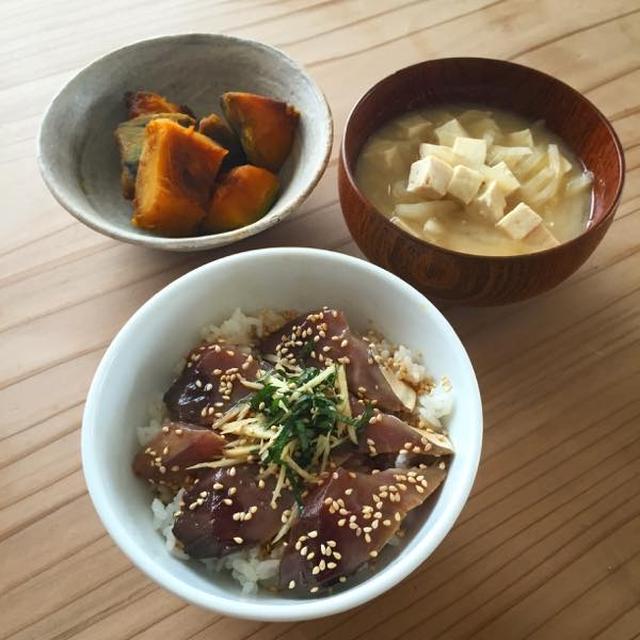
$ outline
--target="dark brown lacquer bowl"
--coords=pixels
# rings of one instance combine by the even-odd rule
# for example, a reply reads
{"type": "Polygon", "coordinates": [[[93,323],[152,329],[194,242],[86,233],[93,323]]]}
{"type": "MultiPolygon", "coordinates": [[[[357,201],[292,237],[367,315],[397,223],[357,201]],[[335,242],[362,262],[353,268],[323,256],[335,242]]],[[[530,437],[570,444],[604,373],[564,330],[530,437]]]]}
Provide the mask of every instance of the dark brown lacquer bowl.
{"type": "Polygon", "coordinates": [[[443,300],[473,305],[489,305],[509,303],[536,295],[557,285],[580,267],[594,250],[611,224],[620,198],[624,179],[624,159],[621,145],[609,122],[584,96],[555,78],[530,68],[504,61],[478,58],[450,58],[427,61],[402,69],[379,82],[360,99],[348,118],[341,147],[339,178],[339,191],[342,210],[351,234],[360,248],[370,260],[400,276],[427,295],[443,300]],[[449,250],[415,238],[397,227],[371,204],[359,190],[354,180],[357,157],[368,137],[389,120],[407,111],[446,104],[472,104],[509,110],[533,120],[544,119],[547,126],[564,140],[594,175],[594,201],[591,219],[581,236],[559,246],[532,254],[501,257],[473,255],[449,250]]]}

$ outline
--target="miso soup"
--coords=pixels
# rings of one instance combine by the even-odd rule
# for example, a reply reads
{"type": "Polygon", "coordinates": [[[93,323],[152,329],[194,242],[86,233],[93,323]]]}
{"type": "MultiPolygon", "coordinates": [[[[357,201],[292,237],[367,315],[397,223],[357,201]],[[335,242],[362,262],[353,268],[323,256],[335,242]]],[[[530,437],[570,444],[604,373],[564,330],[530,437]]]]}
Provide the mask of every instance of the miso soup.
{"type": "Polygon", "coordinates": [[[485,255],[510,255],[528,253],[550,248],[578,236],[586,228],[591,212],[592,194],[591,177],[565,143],[539,122],[529,122],[518,115],[498,110],[485,110],[450,107],[410,112],[392,120],[371,136],[364,146],[357,163],[356,180],[361,190],[378,210],[390,217],[393,222],[414,236],[456,251],[485,255]]]}

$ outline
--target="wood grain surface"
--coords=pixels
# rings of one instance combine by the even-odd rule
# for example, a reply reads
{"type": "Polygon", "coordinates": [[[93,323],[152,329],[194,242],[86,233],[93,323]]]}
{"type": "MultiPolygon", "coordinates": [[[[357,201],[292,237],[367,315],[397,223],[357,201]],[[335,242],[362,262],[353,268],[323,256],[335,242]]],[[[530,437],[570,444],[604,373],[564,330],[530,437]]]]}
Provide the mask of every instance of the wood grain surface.
{"type": "Polygon", "coordinates": [[[636,0],[386,0],[199,0],[171,1],[3,0],[0,6],[1,215],[0,220],[0,346],[0,637],[13,639],[206,640],[457,638],[499,639],[588,638],[626,640],[640,637],[640,164],[640,3],[636,0]],[[280,47],[307,66],[329,98],[339,136],[351,105],[367,87],[393,70],[433,56],[480,55],[516,60],[554,74],[586,94],[612,120],[626,150],[627,178],[622,204],[602,245],[576,274],[552,292],[517,305],[487,309],[447,308],[445,312],[464,341],[475,364],[484,400],[486,427],[482,464],[472,496],[454,529],[433,556],[408,580],[371,604],[339,616],[301,624],[267,624],[230,619],[193,608],[152,584],[114,547],[94,513],[83,482],[79,452],[80,416],[91,377],[107,344],[132,312],[158,289],[193,267],[229,252],[274,245],[319,246],[358,255],[337,207],[336,150],[325,177],[301,211],[278,227],[231,249],[193,256],[158,253],[114,242],[83,227],[56,204],[38,177],[34,142],[40,118],[56,90],[90,60],[128,42],[160,34],[191,31],[218,31],[256,38],[280,47]]]}

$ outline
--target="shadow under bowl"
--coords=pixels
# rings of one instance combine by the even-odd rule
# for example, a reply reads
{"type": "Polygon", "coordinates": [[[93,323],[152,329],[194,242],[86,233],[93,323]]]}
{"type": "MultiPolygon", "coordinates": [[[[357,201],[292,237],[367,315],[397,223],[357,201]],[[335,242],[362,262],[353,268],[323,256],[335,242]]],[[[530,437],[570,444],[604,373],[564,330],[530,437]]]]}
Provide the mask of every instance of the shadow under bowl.
{"type": "Polygon", "coordinates": [[[316,185],[328,162],[332,146],[333,130],[331,113],[322,91],[299,65],[279,50],[255,41],[216,34],[187,34],[161,37],[132,44],[104,56],[84,69],[69,82],[53,100],[42,122],[38,143],[38,160],[45,183],[61,205],[86,225],[113,238],[158,249],[181,251],[205,250],[230,244],[256,234],[276,224],[300,206],[316,185]],[[267,95],[293,104],[301,114],[292,152],[279,174],[281,189],[279,197],[269,212],[257,222],[235,230],[217,234],[180,238],[159,236],[131,225],[132,204],[123,198],[120,180],[120,159],[114,136],[116,126],[128,118],[123,97],[125,92],[140,89],[154,91],[178,103],[188,105],[197,115],[220,114],[219,97],[225,91],[243,91],[267,95]]]}
{"type": "Polygon", "coordinates": [[[624,180],[624,159],[622,147],[611,125],[600,111],[581,94],[558,79],[533,69],[509,62],[482,58],[450,58],[426,61],[403,69],[381,80],[358,101],[347,120],[340,153],[339,188],[342,211],[354,240],[369,259],[399,276],[426,294],[445,301],[474,305],[489,305],[509,303],[535,296],[559,284],[579,268],[599,244],[612,222],[620,197],[624,180]],[[417,239],[399,228],[373,206],[358,188],[355,177],[357,159],[366,140],[389,120],[412,110],[451,105],[471,105],[508,110],[533,121],[543,119],[548,128],[564,140],[594,177],[592,214],[581,235],[556,247],[531,254],[508,256],[493,256],[465,254],[417,239]]]}

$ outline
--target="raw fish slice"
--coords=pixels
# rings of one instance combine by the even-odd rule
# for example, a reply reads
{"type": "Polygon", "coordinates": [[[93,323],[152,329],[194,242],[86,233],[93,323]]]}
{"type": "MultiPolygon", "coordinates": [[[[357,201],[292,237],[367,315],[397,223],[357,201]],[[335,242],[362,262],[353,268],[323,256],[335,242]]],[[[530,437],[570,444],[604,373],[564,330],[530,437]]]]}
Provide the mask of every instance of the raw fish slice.
{"type": "Polygon", "coordinates": [[[263,353],[275,355],[289,363],[323,368],[332,363],[340,363],[345,365],[348,386],[350,390],[362,389],[365,396],[382,408],[392,411],[402,411],[405,406],[383,374],[381,368],[375,361],[366,341],[352,333],[343,312],[331,309],[324,309],[299,316],[263,340],[260,348],[263,353]]]}
{"type": "MultiPolygon", "coordinates": [[[[372,456],[393,453],[399,454],[408,453],[419,455],[442,456],[453,454],[453,446],[445,435],[423,429],[415,428],[396,416],[374,409],[373,415],[364,427],[359,436],[359,450],[372,456]]],[[[365,402],[352,396],[350,400],[351,414],[355,417],[361,415],[365,408],[365,402]]]]}
{"type": "Polygon", "coordinates": [[[256,465],[239,465],[235,467],[220,468],[206,472],[192,488],[186,491],[173,528],[173,533],[183,546],[186,553],[195,558],[220,557],[247,547],[266,544],[277,534],[282,525],[282,520],[289,514],[294,502],[293,494],[284,487],[273,509],[271,503],[276,482],[274,475],[259,480],[260,468],[256,465]]]}
{"type": "Polygon", "coordinates": [[[221,455],[223,449],[227,442],[223,437],[203,426],[179,422],[169,422],[163,426],[162,431],[141,451],[135,457],[133,463],[133,470],[138,476],[157,483],[172,485],[178,485],[186,481],[188,475],[195,476],[186,469],[192,465],[210,460],[221,455]]]}
{"type": "Polygon", "coordinates": [[[452,445],[446,436],[431,431],[421,430],[411,426],[399,418],[393,415],[377,412],[364,428],[360,438],[360,450],[372,456],[390,453],[408,453],[420,455],[441,456],[453,454],[452,445]]]}
{"type": "Polygon", "coordinates": [[[444,462],[437,465],[422,469],[390,469],[368,475],[339,469],[307,497],[301,514],[291,530],[280,566],[279,587],[305,593],[314,593],[319,589],[341,581],[374,558],[397,531],[407,513],[422,504],[441,483],[445,476],[444,462]]]}
{"type": "Polygon", "coordinates": [[[211,344],[196,348],[189,354],[185,368],[163,397],[170,415],[174,419],[202,425],[210,425],[232,406],[254,390],[244,383],[255,381],[258,371],[258,363],[251,354],[242,353],[236,345],[211,344]]]}

